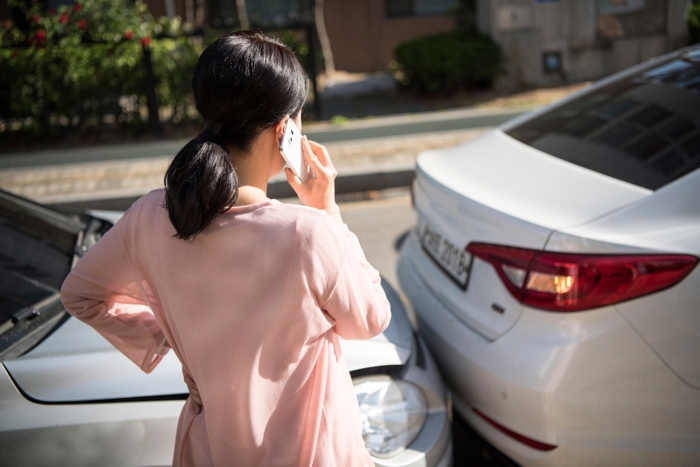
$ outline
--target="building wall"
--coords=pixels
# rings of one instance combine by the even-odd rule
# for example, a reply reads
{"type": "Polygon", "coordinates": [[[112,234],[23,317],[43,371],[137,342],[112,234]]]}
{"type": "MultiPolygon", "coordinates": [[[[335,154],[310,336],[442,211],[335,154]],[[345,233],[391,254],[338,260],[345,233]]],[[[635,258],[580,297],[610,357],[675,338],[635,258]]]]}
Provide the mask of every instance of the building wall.
{"type": "MultiPolygon", "coordinates": [[[[148,7],[149,12],[156,18],[167,15],[166,14],[165,0],[145,0],[144,2],[148,7]]],[[[185,15],[180,15],[183,17],[185,15]]]]}
{"type": "Polygon", "coordinates": [[[371,71],[373,67],[372,49],[373,45],[373,35],[371,25],[370,0],[325,0],[325,9],[326,28],[331,44],[336,69],[353,72],[371,71]]]}
{"type": "Polygon", "coordinates": [[[651,33],[626,34],[613,38],[602,38],[599,30],[601,23],[597,0],[565,0],[547,3],[537,3],[532,0],[477,0],[477,17],[480,30],[489,34],[501,45],[506,58],[505,69],[507,73],[498,80],[497,87],[511,90],[525,87],[548,86],[584,80],[595,80],[658,55],[683,47],[687,42],[687,28],[685,20],[686,0],[665,0],[665,25],[661,15],[656,16],[662,30],[651,33]],[[558,52],[561,56],[561,72],[545,72],[543,58],[543,52],[558,52]]]}
{"type": "Polygon", "coordinates": [[[326,25],[337,69],[352,72],[369,72],[386,70],[389,61],[393,59],[393,50],[399,43],[418,36],[454,29],[454,20],[448,16],[424,16],[393,18],[387,18],[383,0],[325,0],[325,13],[326,25]]]}

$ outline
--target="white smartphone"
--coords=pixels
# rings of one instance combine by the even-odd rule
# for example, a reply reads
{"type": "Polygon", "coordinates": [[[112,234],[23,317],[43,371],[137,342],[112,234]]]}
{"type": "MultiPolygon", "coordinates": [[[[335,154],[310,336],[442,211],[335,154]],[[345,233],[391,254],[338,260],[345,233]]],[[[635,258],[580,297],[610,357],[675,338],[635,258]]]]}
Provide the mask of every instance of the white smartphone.
{"type": "Polygon", "coordinates": [[[280,151],[288,167],[304,182],[311,178],[310,169],[303,157],[301,144],[302,138],[301,132],[290,117],[286,124],[284,134],[280,143],[280,151]]]}

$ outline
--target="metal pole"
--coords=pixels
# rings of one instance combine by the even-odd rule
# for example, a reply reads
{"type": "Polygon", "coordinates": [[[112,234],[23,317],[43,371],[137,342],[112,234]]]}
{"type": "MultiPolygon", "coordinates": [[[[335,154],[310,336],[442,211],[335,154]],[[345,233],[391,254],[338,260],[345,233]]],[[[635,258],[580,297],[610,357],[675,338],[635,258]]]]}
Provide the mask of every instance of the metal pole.
{"type": "Polygon", "coordinates": [[[143,45],[143,62],[146,73],[146,93],[149,117],[149,120],[153,133],[158,136],[162,136],[162,126],[159,117],[159,109],[155,87],[155,74],[154,76],[150,47],[143,45]]]}
{"type": "Polygon", "coordinates": [[[323,113],[322,98],[318,90],[317,83],[317,77],[318,71],[317,67],[315,39],[316,35],[316,30],[314,25],[309,25],[307,28],[307,38],[309,46],[309,58],[310,62],[312,87],[314,94],[314,107],[317,119],[320,120],[323,118],[323,113]]]}
{"type": "Polygon", "coordinates": [[[164,0],[165,4],[165,5],[166,16],[171,19],[175,17],[176,13],[175,5],[174,0],[164,0]]]}

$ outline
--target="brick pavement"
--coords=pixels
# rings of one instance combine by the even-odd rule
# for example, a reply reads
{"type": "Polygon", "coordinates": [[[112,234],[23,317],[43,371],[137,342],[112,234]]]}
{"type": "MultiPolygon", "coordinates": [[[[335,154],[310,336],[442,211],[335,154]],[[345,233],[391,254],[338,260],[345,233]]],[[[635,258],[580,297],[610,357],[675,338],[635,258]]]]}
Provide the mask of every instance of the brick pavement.
{"type": "MultiPolygon", "coordinates": [[[[61,203],[100,199],[109,199],[141,196],[151,190],[163,186],[163,177],[172,154],[134,159],[113,160],[0,170],[0,188],[43,203],[61,203]]],[[[339,176],[410,169],[414,166],[417,155],[422,151],[452,146],[476,137],[489,128],[473,128],[469,129],[364,139],[330,143],[326,144],[339,176]]],[[[275,178],[284,178],[282,173],[275,178]]]]}

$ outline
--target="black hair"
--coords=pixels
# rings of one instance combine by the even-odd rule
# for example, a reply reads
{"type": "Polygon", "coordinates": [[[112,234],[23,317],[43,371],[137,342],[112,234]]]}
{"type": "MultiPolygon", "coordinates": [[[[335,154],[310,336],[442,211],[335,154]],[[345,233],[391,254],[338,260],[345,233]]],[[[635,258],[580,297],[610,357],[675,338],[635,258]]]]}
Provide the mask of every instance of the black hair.
{"type": "Polygon", "coordinates": [[[238,196],[238,179],[233,155],[243,158],[249,153],[252,143],[259,134],[288,115],[293,118],[300,112],[308,94],[308,77],[291,49],[275,39],[257,31],[239,31],[219,38],[205,49],[198,60],[192,82],[197,111],[205,118],[202,131],[179,151],[168,167],[165,177],[166,194],[165,205],[178,238],[188,240],[202,232],[216,217],[235,204],[238,196]]]}

